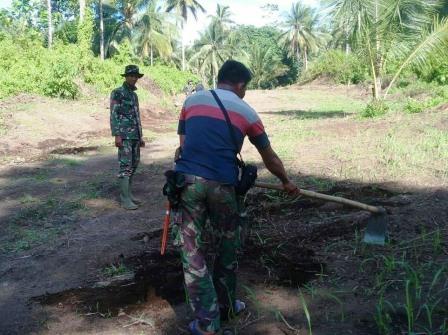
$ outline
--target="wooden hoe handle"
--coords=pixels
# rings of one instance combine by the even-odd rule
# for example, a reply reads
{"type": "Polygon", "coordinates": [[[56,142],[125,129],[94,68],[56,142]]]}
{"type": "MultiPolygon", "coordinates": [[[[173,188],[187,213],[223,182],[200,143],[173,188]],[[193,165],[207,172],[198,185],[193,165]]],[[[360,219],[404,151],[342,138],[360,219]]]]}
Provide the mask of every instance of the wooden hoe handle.
{"type": "MultiPolygon", "coordinates": [[[[299,192],[302,195],[308,197],[342,204],[361,209],[366,210],[373,213],[384,213],[385,209],[381,207],[377,207],[369,205],[359,202],[347,199],[341,197],[333,196],[302,189],[300,189],[299,192]]],[[[264,183],[260,182],[256,182],[255,187],[281,191],[285,191],[282,185],[264,183]]]]}

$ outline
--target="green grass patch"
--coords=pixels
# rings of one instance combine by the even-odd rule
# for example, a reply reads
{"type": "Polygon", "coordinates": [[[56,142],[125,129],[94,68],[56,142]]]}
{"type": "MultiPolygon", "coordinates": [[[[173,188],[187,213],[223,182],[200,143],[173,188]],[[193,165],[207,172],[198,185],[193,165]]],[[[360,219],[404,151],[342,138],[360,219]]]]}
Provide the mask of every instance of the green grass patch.
{"type": "Polygon", "coordinates": [[[19,252],[28,250],[38,245],[49,243],[59,236],[63,230],[61,227],[55,227],[42,229],[36,228],[27,228],[17,227],[13,232],[11,240],[4,243],[3,242],[0,248],[3,252],[19,252]]]}
{"type": "Polygon", "coordinates": [[[61,218],[65,216],[71,216],[75,215],[75,212],[84,208],[84,205],[78,200],[64,200],[57,197],[51,197],[43,201],[35,201],[31,204],[23,207],[18,213],[13,216],[11,222],[17,225],[24,226],[30,225],[35,226],[43,223],[44,222],[54,222],[63,223],[61,218]]]}
{"type": "Polygon", "coordinates": [[[40,169],[39,172],[32,175],[31,178],[32,179],[38,182],[48,181],[50,175],[50,171],[45,169],[40,169]]]}
{"type": "Polygon", "coordinates": [[[124,264],[121,263],[117,265],[113,264],[112,264],[109,266],[105,267],[102,271],[103,274],[107,277],[112,277],[120,275],[131,272],[131,270],[127,268],[124,264]]]}
{"type": "Polygon", "coordinates": [[[111,186],[115,183],[115,179],[113,178],[113,182],[109,182],[102,179],[98,179],[86,181],[79,184],[79,190],[77,193],[76,200],[80,201],[92,199],[97,199],[101,197],[106,193],[106,189],[111,186]]]}
{"type": "Polygon", "coordinates": [[[18,200],[22,205],[26,205],[35,204],[39,202],[40,201],[38,197],[35,197],[31,195],[27,194],[25,194],[25,195],[18,199],[18,200]]]}
{"type": "Polygon", "coordinates": [[[84,161],[78,158],[60,157],[55,157],[50,161],[52,165],[63,165],[69,167],[76,167],[82,165],[83,162],[84,161]]]}
{"type": "Polygon", "coordinates": [[[371,118],[383,116],[388,112],[390,108],[389,107],[383,100],[375,100],[371,102],[361,111],[360,116],[364,118],[371,118]]]}
{"type": "Polygon", "coordinates": [[[395,176],[410,174],[414,174],[416,170],[423,169],[431,174],[446,178],[448,177],[448,172],[445,167],[448,166],[448,135],[446,132],[432,128],[428,128],[417,134],[413,134],[412,139],[401,135],[399,129],[389,132],[379,144],[380,160],[383,165],[395,176]]]}
{"type": "Polygon", "coordinates": [[[16,214],[6,219],[7,231],[6,239],[0,249],[5,252],[16,252],[30,249],[36,246],[46,243],[50,243],[55,239],[66,229],[67,225],[77,219],[80,213],[85,207],[81,200],[62,200],[56,196],[52,196],[45,200],[35,196],[26,195],[18,200],[23,206],[18,210],[16,214]]]}

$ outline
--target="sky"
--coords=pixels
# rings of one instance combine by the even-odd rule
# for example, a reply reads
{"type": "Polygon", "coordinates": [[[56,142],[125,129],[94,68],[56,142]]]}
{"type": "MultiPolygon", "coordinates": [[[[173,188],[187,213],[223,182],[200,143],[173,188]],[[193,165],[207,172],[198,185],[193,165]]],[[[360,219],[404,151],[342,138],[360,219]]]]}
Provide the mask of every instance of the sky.
{"type": "MultiPolygon", "coordinates": [[[[199,36],[199,32],[204,30],[204,28],[208,25],[209,21],[208,15],[215,14],[217,3],[230,7],[231,17],[234,22],[239,24],[253,25],[259,27],[271,23],[276,18],[267,16],[268,13],[261,8],[268,3],[278,5],[278,14],[281,15],[289,11],[293,0],[210,0],[199,0],[199,1],[207,11],[205,14],[199,12],[197,22],[191,15],[185,27],[184,39],[187,44],[191,43],[199,36]]],[[[319,0],[301,0],[303,4],[315,7],[319,6],[319,0]]],[[[0,8],[5,8],[10,6],[12,0],[0,0],[0,8]]]]}

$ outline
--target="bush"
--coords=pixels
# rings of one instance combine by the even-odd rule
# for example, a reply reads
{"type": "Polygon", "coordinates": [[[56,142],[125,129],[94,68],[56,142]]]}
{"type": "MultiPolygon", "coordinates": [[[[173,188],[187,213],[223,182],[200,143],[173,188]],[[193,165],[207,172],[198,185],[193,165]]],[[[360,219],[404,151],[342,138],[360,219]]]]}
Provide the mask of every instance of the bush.
{"type": "Polygon", "coordinates": [[[78,69],[77,65],[78,59],[75,46],[56,45],[52,51],[42,47],[39,41],[25,40],[13,40],[7,39],[0,42],[0,66],[3,72],[0,81],[0,98],[17,94],[21,92],[34,93],[55,97],[70,98],[76,98],[79,92],[75,79],[78,74],[78,69]]]}
{"type": "Polygon", "coordinates": [[[49,50],[43,47],[41,41],[29,38],[15,39],[5,37],[0,42],[0,66],[2,73],[0,80],[0,98],[15,95],[21,92],[34,93],[47,96],[73,99],[79,96],[80,91],[76,82],[83,81],[95,87],[99,92],[107,94],[122,83],[123,79],[120,75],[124,70],[124,64],[136,63],[140,66],[141,72],[149,77],[167,94],[174,94],[182,91],[188,79],[197,79],[190,73],[180,71],[173,67],[158,65],[151,67],[142,65],[129,57],[124,49],[122,55],[118,55],[112,59],[101,61],[96,57],[74,44],[56,44],[53,49],[49,50]]]}
{"type": "Polygon", "coordinates": [[[169,94],[173,94],[181,92],[184,87],[189,79],[195,81],[199,80],[195,76],[188,72],[182,71],[172,67],[161,65],[154,65],[156,66],[149,67],[147,66],[142,69],[143,73],[147,74],[165,93],[169,94]]]}
{"type": "Polygon", "coordinates": [[[409,98],[404,108],[404,111],[411,114],[418,113],[422,112],[426,107],[427,104],[425,102],[409,98]]]}
{"type": "Polygon", "coordinates": [[[416,70],[416,72],[419,77],[427,82],[433,82],[437,83],[441,85],[448,85],[448,57],[444,57],[438,58],[435,57],[431,60],[429,65],[425,68],[416,70]]]}
{"type": "Polygon", "coordinates": [[[371,118],[380,116],[384,115],[388,112],[389,108],[386,103],[382,100],[374,100],[368,104],[365,109],[361,111],[361,117],[367,118],[371,118]]]}
{"type": "Polygon", "coordinates": [[[368,70],[354,54],[345,54],[344,52],[337,50],[330,50],[322,55],[310,64],[309,68],[303,75],[301,79],[305,81],[314,79],[321,76],[329,77],[338,83],[345,84],[351,83],[356,84],[362,82],[367,78],[368,70]]]}

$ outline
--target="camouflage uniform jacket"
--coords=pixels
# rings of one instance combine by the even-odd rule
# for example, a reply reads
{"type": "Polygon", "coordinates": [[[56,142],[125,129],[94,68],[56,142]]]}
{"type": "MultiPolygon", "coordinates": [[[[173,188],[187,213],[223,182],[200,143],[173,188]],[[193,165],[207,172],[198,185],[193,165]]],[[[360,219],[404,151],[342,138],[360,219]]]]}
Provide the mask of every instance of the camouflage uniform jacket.
{"type": "Polygon", "coordinates": [[[138,96],[134,91],[137,89],[134,87],[130,87],[125,81],[122,86],[112,91],[110,99],[110,123],[112,136],[120,136],[124,139],[142,140],[142,129],[139,108],[138,96]]]}

